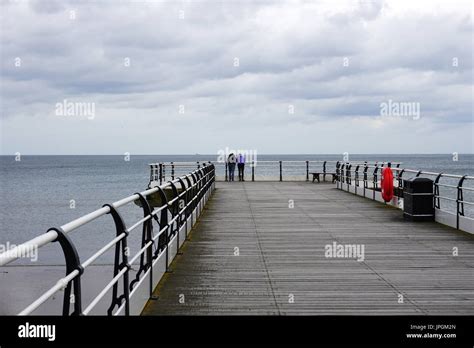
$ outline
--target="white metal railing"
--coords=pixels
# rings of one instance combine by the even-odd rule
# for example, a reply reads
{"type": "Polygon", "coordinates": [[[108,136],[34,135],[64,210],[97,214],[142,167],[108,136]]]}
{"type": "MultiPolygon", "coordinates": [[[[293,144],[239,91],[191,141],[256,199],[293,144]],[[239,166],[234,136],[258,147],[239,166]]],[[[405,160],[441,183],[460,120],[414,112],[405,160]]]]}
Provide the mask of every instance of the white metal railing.
{"type": "MultiPolygon", "coordinates": [[[[468,187],[464,185],[467,182],[474,183],[474,176],[440,173],[402,168],[398,166],[390,168],[395,172],[394,178],[395,196],[399,201],[395,205],[399,206],[403,198],[403,182],[406,180],[404,174],[409,173],[416,177],[424,176],[433,178],[434,196],[434,207],[441,213],[451,214],[456,218],[448,222],[444,217],[440,221],[458,229],[470,232],[472,231],[473,216],[466,215],[465,205],[474,206],[474,202],[465,198],[465,192],[474,192],[474,187],[468,187]],[[441,201],[452,202],[450,211],[442,206],[441,201]],[[446,194],[451,194],[451,196],[441,194],[440,188],[448,188],[446,194]],[[440,181],[444,179],[450,179],[451,183],[444,183],[440,181]],[[462,225],[463,220],[467,223],[462,225]]],[[[381,171],[387,164],[380,164],[374,165],[366,163],[338,162],[337,167],[337,187],[342,189],[351,190],[356,194],[360,193],[362,196],[366,196],[366,190],[370,190],[370,195],[373,200],[381,200],[376,196],[376,192],[380,190],[380,183],[381,171]],[[358,192],[358,187],[363,190],[358,192]]]]}
{"type": "Polygon", "coordinates": [[[107,313],[111,315],[128,314],[138,314],[145,304],[142,300],[137,303],[133,302],[133,294],[144,290],[138,290],[148,281],[147,293],[149,299],[162,273],[167,270],[172,258],[177,252],[210,196],[214,188],[215,176],[215,167],[211,164],[206,164],[188,174],[107,205],[58,228],[52,228],[43,234],[0,254],[0,266],[4,266],[18,259],[24,250],[31,250],[31,248],[40,248],[56,241],[60,243],[66,260],[66,276],[60,279],[50,288],[18,314],[27,315],[32,313],[60,290],[64,290],[63,315],[88,315],[112,288],[112,301],[107,313]],[[116,236],[86,260],[81,262],[75,246],[68,234],[93,221],[107,214],[112,214],[116,230],[116,236]],[[113,247],[116,248],[113,277],[83,311],[82,307],[81,276],[94,261],[113,247]],[[117,209],[139,200],[145,216],[128,228],[117,209]],[[127,244],[128,234],[142,225],[142,245],[139,251],[129,259],[127,244]],[[140,260],[135,280],[129,281],[129,270],[140,260]],[[152,207],[149,203],[149,198],[153,195],[159,195],[160,206],[152,207]],[[118,281],[123,280],[123,294],[118,295],[118,281]],[[153,220],[159,225],[159,232],[155,234],[153,230],[153,220]],[[74,307],[71,314],[70,305],[74,307]]]}
{"type": "MultiPolygon", "coordinates": [[[[299,176],[302,179],[308,181],[312,172],[317,170],[323,174],[330,173],[335,173],[336,164],[340,161],[322,160],[266,160],[264,161],[259,160],[245,163],[250,167],[250,173],[251,181],[255,181],[259,170],[263,173],[260,178],[265,179],[272,178],[279,181],[288,180],[295,180],[295,176],[299,176]],[[328,169],[330,165],[333,169],[328,169]]],[[[222,178],[227,182],[229,177],[228,170],[228,163],[216,161],[201,161],[191,162],[166,162],[150,163],[150,183],[161,183],[169,179],[174,180],[174,177],[185,171],[197,168],[198,170],[203,164],[212,163],[216,168],[216,173],[220,171],[223,175],[222,178]]],[[[359,162],[360,164],[365,163],[381,165],[386,162],[359,162]]],[[[402,162],[391,162],[396,165],[400,165],[402,162]]]]}

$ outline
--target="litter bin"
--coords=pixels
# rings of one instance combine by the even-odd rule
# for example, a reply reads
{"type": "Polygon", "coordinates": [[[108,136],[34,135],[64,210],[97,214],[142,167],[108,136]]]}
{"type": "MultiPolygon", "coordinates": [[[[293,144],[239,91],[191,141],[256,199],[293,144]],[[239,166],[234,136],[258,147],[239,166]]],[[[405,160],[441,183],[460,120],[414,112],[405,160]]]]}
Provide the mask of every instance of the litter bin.
{"type": "Polygon", "coordinates": [[[403,193],[404,201],[404,212],[403,214],[405,219],[413,221],[434,221],[434,203],[433,184],[433,180],[426,178],[415,177],[404,181],[404,189],[403,193]]]}

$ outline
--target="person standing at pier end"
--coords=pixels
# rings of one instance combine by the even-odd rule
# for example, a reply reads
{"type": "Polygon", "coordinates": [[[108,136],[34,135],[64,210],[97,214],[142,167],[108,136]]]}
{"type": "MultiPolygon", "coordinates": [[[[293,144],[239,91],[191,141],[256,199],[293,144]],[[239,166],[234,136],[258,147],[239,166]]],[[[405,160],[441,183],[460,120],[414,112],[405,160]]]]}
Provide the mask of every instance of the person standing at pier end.
{"type": "Polygon", "coordinates": [[[228,162],[229,181],[234,181],[234,177],[236,162],[236,156],[232,153],[230,154],[229,154],[227,162],[228,162]]]}
{"type": "Polygon", "coordinates": [[[245,159],[245,157],[244,155],[240,153],[237,157],[237,163],[238,169],[239,181],[245,181],[244,178],[245,159]]]}

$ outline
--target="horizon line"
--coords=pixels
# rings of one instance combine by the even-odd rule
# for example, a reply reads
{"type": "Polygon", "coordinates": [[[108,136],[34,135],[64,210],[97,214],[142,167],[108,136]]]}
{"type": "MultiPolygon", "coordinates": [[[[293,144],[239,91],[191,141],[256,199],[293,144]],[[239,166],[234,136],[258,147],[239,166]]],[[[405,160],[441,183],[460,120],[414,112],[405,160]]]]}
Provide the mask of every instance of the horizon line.
{"type": "MultiPolygon", "coordinates": [[[[219,156],[219,154],[203,153],[167,153],[155,154],[133,153],[127,153],[131,156],[219,156]]],[[[126,153],[120,154],[76,154],[78,153],[70,154],[34,154],[24,153],[18,152],[22,156],[122,156],[126,153]]],[[[345,153],[257,153],[257,155],[271,156],[280,155],[296,155],[300,156],[304,155],[311,156],[339,156],[345,153]]],[[[452,155],[454,154],[449,152],[447,153],[350,153],[349,151],[349,156],[354,155],[452,155]]],[[[16,152],[12,154],[0,154],[0,156],[5,157],[16,156],[16,152]]],[[[474,155],[474,152],[470,153],[468,152],[464,153],[459,151],[458,155],[474,155]]]]}

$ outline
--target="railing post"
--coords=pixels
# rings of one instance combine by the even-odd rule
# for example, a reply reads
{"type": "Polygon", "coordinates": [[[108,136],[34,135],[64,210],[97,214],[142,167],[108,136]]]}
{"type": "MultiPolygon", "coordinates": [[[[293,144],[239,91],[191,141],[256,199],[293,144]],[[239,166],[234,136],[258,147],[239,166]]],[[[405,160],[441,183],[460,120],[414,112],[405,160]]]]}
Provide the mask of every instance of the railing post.
{"type": "Polygon", "coordinates": [[[165,208],[161,210],[160,217],[159,221],[158,221],[161,234],[158,238],[158,247],[155,251],[154,258],[158,257],[159,253],[165,248],[166,267],[166,271],[168,271],[168,238],[169,232],[168,215],[169,209],[168,200],[164,191],[159,185],[157,188],[160,196],[161,203],[161,207],[165,206],[165,208]],[[162,231],[163,229],[166,225],[166,230],[162,231]]]}
{"type": "Polygon", "coordinates": [[[377,177],[378,165],[376,164],[374,169],[373,176],[373,200],[375,200],[376,191],[377,187],[377,177]]]}
{"type": "Polygon", "coordinates": [[[444,173],[439,173],[435,179],[434,184],[434,207],[438,209],[440,209],[440,201],[439,194],[440,196],[439,185],[439,181],[443,174],[444,173]]]}
{"type": "Polygon", "coordinates": [[[347,188],[349,191],[349,185],[351,182],[351,168],[352,164],[351,163],[348,163],[347,167],[346,165],[346,178],[347,188]]]}
{"type": "Polygon", "coordinates": [[[195,162],[197,163],[197,169],[200,169],[200,162],[199,161],[195,162]]]}
{"type": "Polygon", "coordinates": [[[159,163],[159,181],[160,185],[162,184],[163,180],[163,164],[161,163],[159,163]]]}
{"type": "MultiPolygon", "coordinates": [[[[177,214],[179,214],[179,199],[174,201],[171,205],[171,209],[170,211],[172,215],[172,219],[174,219],[177,215],[178,217],[174,221],[172,226],[171,227],[171,236],[174,236],[176,233],[177,239],[177,248],[176,252],[178,253],[179,249],[179,231],[181,224],[181,216],[177,214]],[[173,227],[176,223],[176,230],[173,230],[173,227]]],[[[179,193],[177,188],[175,184],[171,181],[169,183],[172,189],[174,196],[172,200],[178,197],[179,193]]],[[[168,240],[168,245],[170,241],[171,240],[168,240]]]]}
{"type": "Polygon", "coordinates": [[[199,183],[198,182],[198,178],[197,171],[193,173],[191,173],[191,176],[193,180],[193,187],[192,191],[193,199],[193,203],[191,206],[191,222],[192,222],[191,226],[193,226],[195,221],[194,218],[194,210],[196,209],[197,205],[196,199],[194,199],[197,195],[198,187],[199,183]]]}
{"type": "Polygon", "coordinates": [[[405,170],[406,169],[402,169],[402,170],[398,172],[398,176],[397,176],[399,192],[399,197],[404,197],[403,194],[403,179],[402,177],[405,170]]]}
{"type": "Polygon", "coordinates": [[[464,181],[467,176],[468,175],[463,175],[460,179],[457,186],[457,197],[456,204],[457,202],[456,224],[456,228],[459,229],[460,220],[460,216],[464,216],[464,210],[463,193],[462,186],[464,181]]]}
{"type": "Polygon", "coordinates": [[[280,177],[279,181],[282,181],[282,161],[279,161],[279,167],[280,177]]]}
{"type": "Polygon", "coordinates": [[[342,185],[345,181],[345,169],[346,163],[345,162],[343,163],[342,164],[340,168],[341,170],[340,174],[341,178],[341,189],[343,189],[343,185],[342,185]]]}
{"type": "Polygon", "coordinates": [[[108,213],[112,215],[116,229],[116,237],[124,233],[125,233],[125,237],[115,244],[114,278],[122,269],[127,268],[123,276],[123,294],[118,297],[118,282],[114,283],[113,287],[111,304],[107,311],[108,315],[112,315],[113,310],[116,305],[120,307],[123,299],[125,300],[125,315],[130,316],[130,302],[129,275],[130,265],[128,262],[129,249],[127,244],[128,234],[125,224],[120,214],[112,204],[105,204],[104,207],[109,207],[110,211],[108,213]]]}
{"type": "Polygon", "coordinates": [[[175,169],[174,162],[171,162],[171,179],[174,180],[175,176],[174,178],[175,174],[175,169]]]}
{"type": "MultiPolygon", "coordinates": [[[[130,290],[133,290],[134,284],[139,282],[141,273],[145,272],[150,268],[149,295],[151,299],[153,292],[153,243],[147,247],[146,252],[146,257],[144,253],[140,257],[140,264],[139,268],[136,273],[135,279],[130,282],[130,290]]],[[[147,244],[153,241],[152,236],[153,227],[152,218],[149,219],[149,220],[143,223],[142,234],[141,249],[147,244]]],[[[151,208],[147,200],[140,192],[134,193],[139,196],[139,200],[143,210],[143,217],[151,216],[151,208]]]]}
{"type": "Polygon", "coordinates": [[[252,182],[256,181],[255,180],[255,161],[252,161],[251,165],[252,171],[252,182]]]}
{"type": "Polygon", "coordinates": [[[306,181],[309,181],[309,162],[307,159],[306,164],[306,181]]]}
{"type": "Polygon", "coordinates": [[[365,198],[366,189],[368,186],[367,179],[368,181],[368,173],[367,175],[368,169],[368,165],[366,160],[364,163],[363,180],[363,195],[365,198]]]}
{"type": "Polygon", "coordinates": [[[202,174],[200,170],[199,169],[196,173],[197,184],[196,187],[196,200],[195,198],[196,206],[196,221],[199,216],[200,214],[200,201],[201,193],[199,193],[202,187],[202,174]]]}
{"type": "Polygon", "coordinates": [[[216,167],[213,163],[212,165],[211,173],[212,171],[211,179],[211,183],[210,187],[211,193],[212,193],[215,187],[216,171],[216,167]]]}
{"type": "Polygon", "coordinates": [[[64,232],[61,228],[51,228],[47,231],[55,231],[58,236],[55,241],[59,242],[65,257],[66,265],[66,276],[76,269],[80,273],[70,282],[68,283],[64,292],[63,303],[63,316],[70,316],[70,303],[74,303],[74,310],[71,315],[77,316],[82,314],[82,305],[81,282],[81,275],[83,274],[84,270],[81,265],[79,256],[77,250],[69,237],[64,232]],[[71,292],[73,289],[73,297],[71,297],[71,292]]]}
{"type": "Polygon", "coordinates": [[[355,193],[357,196],[357,189],[359,185],[359,172],[360,164],[357,164],[355,170],[354,176],[355,188],[355,193]]]}
{"type": "Polygon", "coordinates": [[[192,226],[192,206],[189,204],[193,197],[191,196],[193,195],[192,188],[193,190],[191,180],[189,179],[189,175],[186,175],[185,178],[188,185],[188,192],[186,196],[186,214],[185,212],[186,220],[186,240],[188,240],[188,228],[189,230],[188,221],[188,220],[191,215],[191,228],[192,226]],[[188,204],[190,205],[188,208],[188,204]]]}
{"type": "Polygon", "coordinates": [[[323,164],[323,181],[325,181],[326,173],[326,161],[324,161],[323,164]]]}

